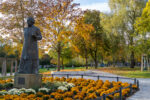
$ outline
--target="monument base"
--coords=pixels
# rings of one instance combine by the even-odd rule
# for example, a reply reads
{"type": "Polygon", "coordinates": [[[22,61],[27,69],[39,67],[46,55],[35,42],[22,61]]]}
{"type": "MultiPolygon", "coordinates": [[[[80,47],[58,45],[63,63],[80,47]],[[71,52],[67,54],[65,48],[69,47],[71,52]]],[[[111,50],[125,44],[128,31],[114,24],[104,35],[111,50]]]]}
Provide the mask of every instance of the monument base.
{"type": "Polygon", "coordinates": [[[40,74],[15,74],[14,83],[14,87],[17,88],[37,88],[41,87],[42,83],[42,75],[40,74]]]}

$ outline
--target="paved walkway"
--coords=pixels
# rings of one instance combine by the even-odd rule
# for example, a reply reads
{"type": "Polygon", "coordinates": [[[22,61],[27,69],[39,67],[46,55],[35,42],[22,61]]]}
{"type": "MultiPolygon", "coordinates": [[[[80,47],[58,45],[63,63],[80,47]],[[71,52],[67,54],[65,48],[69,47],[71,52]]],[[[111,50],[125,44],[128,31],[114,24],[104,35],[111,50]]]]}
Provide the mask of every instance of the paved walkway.
{"type": "Polygon", "coordinates": [[[139,91],[132,96],[127,99],[128,100],[150,100],[150,79],[144,79],[140,78],[138,79],[140,83],[140,91],[139,91]]]}
{"type": "MultiPolygon", "coordinates": [[[[150,79],[138,78],[140,86],[140,90],[134,94],[134,95],[126,99],[129,100],[150,100],[150,79]]],[[[94,73],[89,74],[94,76],[95,75],[105,76],[109,76],[116,77],[116,76],[120,77],[120,76],[104,72],[94,70],[91,72],[95,72],[94,73]]],[[[101,77],[99,78],[105,81],[106,80],[112,81],[116,81],[115,77],[114,79],[110,78],[105,78],[101,77]]],[[[131,80],[123,79],[119,81],[132,83],[135,81],[131,80]]],[[[86,77],[86,76],[83,78],[87,79],[91,78],[89,79],[97,80],[97,78],[95,77],[88,77],[90,76],[86,77]]],[[[71,77],[76,77],[77,78],[82,76],[73,76],[71,77]]],[[[69,73],[72,74],[72,72],[69,73]]],[[[79,75],[79,72],[78,73],[79,75]]]]}

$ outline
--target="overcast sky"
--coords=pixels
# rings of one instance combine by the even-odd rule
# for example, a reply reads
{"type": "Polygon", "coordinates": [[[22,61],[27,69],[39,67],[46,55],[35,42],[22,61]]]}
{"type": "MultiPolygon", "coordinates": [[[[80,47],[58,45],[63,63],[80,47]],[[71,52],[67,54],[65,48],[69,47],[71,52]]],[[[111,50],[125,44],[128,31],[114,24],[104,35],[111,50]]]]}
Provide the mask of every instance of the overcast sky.
{"type": "Polygon", "coordinates": [[[80,3],[80,7],[84,10],[89,9],[95,10],[93,9],[97,10],[100,10],[102,12],[106,12],[106,13],[110,12],[110,9],[108,5],[108,0],[74,0],[75,3],[80,3]]]}

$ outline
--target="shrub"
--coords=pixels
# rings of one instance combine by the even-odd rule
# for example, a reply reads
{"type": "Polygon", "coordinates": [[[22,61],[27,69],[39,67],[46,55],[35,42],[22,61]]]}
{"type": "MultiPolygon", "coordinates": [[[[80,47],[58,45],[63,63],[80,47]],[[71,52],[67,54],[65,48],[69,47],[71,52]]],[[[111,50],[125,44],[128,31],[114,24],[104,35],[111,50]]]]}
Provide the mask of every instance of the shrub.
{"type": "Polygon", "coordinates": [[[3,86],[6,90],[7,89],[13,88],[13,83],[12,82],[10,83],[3,84],[5,85],[3,86]]]}
{"type": "Polygon", "coordinates": [[[2,84],[0,84],[0,90],[2,90],[4,88],[2,84]]]}

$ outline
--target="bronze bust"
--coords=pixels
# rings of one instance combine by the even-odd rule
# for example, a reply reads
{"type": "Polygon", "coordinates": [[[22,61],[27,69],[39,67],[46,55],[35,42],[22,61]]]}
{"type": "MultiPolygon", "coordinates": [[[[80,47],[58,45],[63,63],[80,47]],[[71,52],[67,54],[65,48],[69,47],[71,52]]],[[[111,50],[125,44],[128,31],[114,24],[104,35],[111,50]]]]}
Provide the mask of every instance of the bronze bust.
{"type": "Polygon", "coordinates": [[[19,66],[19,70],[18,73],[21,74],[38,74],[39,59],[38,52],[38,45],[37,41],[42,39],[42,35],[41,34],[40,29],[34,26],[35,20],[31,17],[30,16],[27,20],[28,27],[26,28],[24,28],[24,40],[23,49],[20,62],[19,66]]]}

